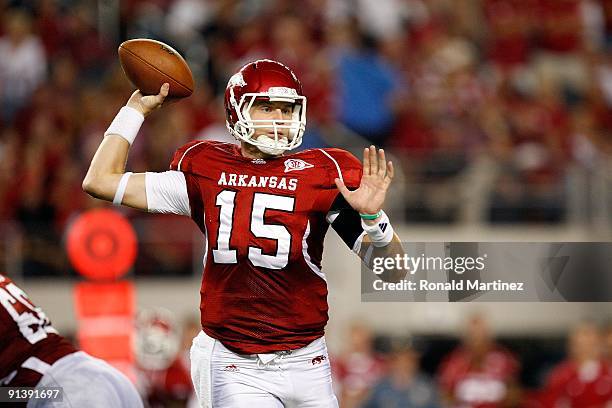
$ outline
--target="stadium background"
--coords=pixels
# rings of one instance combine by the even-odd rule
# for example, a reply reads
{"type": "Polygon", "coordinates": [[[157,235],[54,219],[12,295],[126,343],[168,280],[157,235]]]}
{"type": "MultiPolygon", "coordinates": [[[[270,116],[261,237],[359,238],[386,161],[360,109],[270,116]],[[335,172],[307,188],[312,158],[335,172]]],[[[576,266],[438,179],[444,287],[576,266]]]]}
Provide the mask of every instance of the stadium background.
{"type": "MultiPolygon", "coordinates": [[[[79,279],[67,261],[63,245],[67,225],[82,211],[107,205],[88,197],[80,188],[84,173],[106,127],[132,91],[115,57],[118,44],[125,39],[143,37],[169,42],[187,58],[198,86],[192,98],[163,108],[148,119],[130,153],[128,168],[133,171],[165,171],[174,150],[188,140],[200,138],[228,140],[220,96],[231,73],[245,62],[264,57],[278,59],[294,69],[303,82],[308,101],[308,123],[304,147],[335,146],[356,152],[371,142],[388,149],[401,171],[388,201],[389,212],[403,241],[609,241],[612,237],[612,0],[309,0],[305,1],[169,0],[141,1],[0,0],[0,269],[16,280],[45,311],[62,333],[70,335],[76,330],[72,301],[72,284],[79,279]]],[[[570,328],[587,317],[601,324],[612,315],[606,303],[489,303],[485,304],[405,303],[360,303],[359,262],[333,234],[328,234],[323,264],[329,280],[331,316],[327,337],[332,355],[350,362],[351,354],[367,355],[369,332],[376,352],[387,353],[398,337],[410,339],[420,353],[422,370],[435,377],[441,359],[450,352],[470,325],[465,321],[476,312],[488,322],[494,334],[520,358],[520,384],[530,391],[542,386],[551,367],[565,357],[565,339],[570,328]]],[[[177,322],[192,330],[197,313],[203,242],[189,220],[122,210],[138,231],[139,255],[130,277],[136,282],[138,307],[162,306],[173,313],[177,322]]],[[[339,378],[336,387],[363,393],[381,375],[376,369],[339,378]]]]}

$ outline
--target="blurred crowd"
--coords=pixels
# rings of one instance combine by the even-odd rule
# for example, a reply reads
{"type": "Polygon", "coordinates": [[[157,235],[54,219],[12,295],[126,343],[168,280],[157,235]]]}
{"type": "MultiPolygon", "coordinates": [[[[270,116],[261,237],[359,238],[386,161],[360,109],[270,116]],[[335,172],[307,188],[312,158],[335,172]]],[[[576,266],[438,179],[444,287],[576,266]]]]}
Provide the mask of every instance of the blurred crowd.
{"type": "MultiPolygon", "coordinates": [[[[388,338],[377,346],[371,331],[360,322],[350,328],[345,349],[332,362],[335,387],[342,408],[433,408],[437,407],[488,408],[506,407],[537,408],[565,407],[569,408],[604,407],[612,403],[612,329],[608,326],[602,327],[591,321],[584,321],[575,325],[568,334],[565,347],[561,344],[556,347],[543,346],[548,352],[530,356],[526,346],[515,340],[501,342],[495,338],[486,319],[479,314],[467,318],[463,326],[460,341],[441,342],[423,337],[388,338]]],[[[529,347],[536,347],[537,341],[531,339],[529,347]]]]}
{"type": "MultiPolygon", "coordinates": [[[[584,320],[571,328],[566,338],[555,340],[548,338],[508,338],[501,340],[495,336],[486,318],[478,314],[467,317],[458,332],[459,337],[405,336],[376,335],[364,321],[356,321],[344,332],[342,349],[330,354],[335,392],[342,408],[568,408],[606,407],[612,405],[612,326],[584,320]]],[[[151,320],[146,328],[140,327],[138,337],[145,340],[138,343],[144,351],[136,353],[139,364],[139,389],[151,408],[192,406],[195,402],[190,381],[188,356],[191,340],[199,332],[199,322],[193,318],[185,319],[183,330],[176,326],[174,336],[168,335],[169,319],[151,320]],[[168,347],[172,337],[176,337],[176,348],[168,347]]]]}
{"type": "Polygon", "coordinates": [[[486,319],[479,314],[466,318],[459,343],[422,338],[419,342],[409,338],[389,340],[386,347],[374,347],[374,338],[367,327],[357,323],[351,328],[347,348],[335,361],[336,391],[341,400],[341,407],[354,408],[432,408],[436,407],[491,408],[504,407],[537,408],[560,408],[607,407],[612,401],[612,329],[608,326],[602,327],[591,321],[580,322],[571,329],[563,345],[537,345],[537,340],[532,339],[525,343],[510,339],[502,343],[495,338],[486,319]],[[547,350],[538,354],[530,353],[529,348],[547,350]],[[381,354],[377,349],[386,351],[381,354]]]}
{"type": "MultiPolygon", "coordinates": [[[[575,168],[586,174],[597,171],[612,153],[612,0],[123,0],[119,1],[53,0],[0,0],[0,237],[22,236],[19,246],[6,239],[0,241],[0,265],[12,253],[22,254],[24,274],[64,274],[67,266],[60,245],[66,225],[78,212],[103,204],[82,193],[81,181],[106,128],[133,90],[118,64],[116,48],[123,39],[146,37],[166,41],[186,56],[198,85],[193,97],[165,107],[148,118],[130,153],[128,168],[133,171],[166,171],[174,149],[190,139],[204,138],[229,141],[220,96],[230,75],[244,63],[257,58],[275,58],[294,69],[303,82],[308,101],[308,124],[304,148],[330,145],[356,150],[371,142],[392,151],[403,171],[403,216],[409,222],[563,222],[567,219],[569,190],[577,187],[568,174],[575,168]]],[[[550,366],[526,367],[525,351],[500,345],[481,316],[467,321],[462,341],[442,344],[437,358],[430,342],[411,337],[377,340],[366,325],[355,324],[346,336],[346,349],[332,358],[335,385],[342,407],[522,407],[531,408],[604,406],[612,400],[612,331],[584,321],[569,334],[566,360],[550,357],[550,366]]],[[[135,268],[143,273],[186,274],[193,272],[190,231],[171,217],[156,217],[134,226],[149,245],[142,248],[135,268]]],[[[152,406],[183,406],[192,398],[185,351],[200,325],[194,319],[187,321],[181,350],[167,368],[143,367],[140,387],[152,406]]]]}
{"type": "Polygon", "coordinates": [[[481,315],[472,315],[465,321],[460,342],[441,343],[431,339],[399,338],[388,340],[383,347],[376,347],[371,331],[360,323],[351,328],[346,349],[333,362],[333,373],[336,378],[335,388],[342,408],[423,408],[446,407],[481,408],[514,407],[528,408],[583,407],[605,407],[612,403],[612,328],[586,320],[577,324],[569,331],[565,346],[537,345],[538,340],[532,339],[523,344],[515,339],[500,343],[494,336],[486,320],[481,315]],[[547,350],[530,356],[529,348],[547,350]]]}
{"type": "Polygon", "coordinates": [[[575,167],[587,174],[598,170],[612,152],[612,0],[253,0],[124,0],[113,2],[66,0],[0,0],[0,234],[11,228],[25,235],[26,269],[64,270],[64,261],[54,256],[66,223],[78,212],[101,204],[85,196],[80,187],[85,171],[106,127],[133,90],[118,65],[116,48],[123,39],[146,37],[168,42],[186,57],[194,73],[198,87],[191,98],[165,107],[148,119],[132,149],[128,166],[133,171],[164,171],[175,148],[194,138],[228,139],[220,96],[230,75],[245,62],[262,57],[278,59],[294,69],[303,82],[308,101],[308,124],[304,147],[332,145],[356,150],[371,142],[393,151],[403,171],[404,196],[398,199],[407,222],[562,222],[568,217],[568,191],[579,187],[567,174],[575,167]]]}

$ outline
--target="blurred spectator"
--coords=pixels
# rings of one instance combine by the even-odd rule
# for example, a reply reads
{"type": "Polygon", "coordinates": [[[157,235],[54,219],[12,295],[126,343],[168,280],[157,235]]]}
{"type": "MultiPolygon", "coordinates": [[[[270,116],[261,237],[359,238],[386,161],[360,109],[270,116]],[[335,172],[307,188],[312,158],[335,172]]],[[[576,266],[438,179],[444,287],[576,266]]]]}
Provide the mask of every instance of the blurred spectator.
{"type": "Polygon", "coordinates": [[[537,0],[485,0],[483,6],[489,32],[489,37],[486,43],[486,51],[490,60],[498,69],[505,70],[517,69],[528,62],[532,45],[530,39],[534,26],[534,9],[537,5],[537,0]]]}
{"type": "Polygon", "coordinates": [[[6,32],[0,39],[0,119],[10,123],[15,113],[26,104],[33,91],[39,86],[46,76],[47,64],[45,53],[41,41],[32,31],[32,19],[26,12],[18,10],[14,10],[4,15],[3,22],[6,32]]]}
{"type": "Polygon", "coordinates": [[[55,57],[57,53],[64,50],[62,42],[66,34],[65,29],[62,25],[64,19],[60,9],[60,2],[56,0],[40,0],[37,4],[37,8],[35,11],[35,24],[39,35],[46,51],[47,58],[51,60],[55,57]]]}
{"type": "Polygon", "coordinates": [[[20,147],[19,135],[14,128],[7,128],[1,129],[0,136],[0,220],[12,218],[14,211],[14,207],[17,203],[17,191],[15,187],[18,182],[15,176],[19,174],[19,169],[18,165],[19,159],[18,154],[20,147]]]}
{"type": "Polygon", "coordinates": [[[337,37],[342,36],[341,40],[336,43],[333,57],[336,61],[336,75],[338,79],[338,86],[336,90],[338,97],[338,119],[351,129],[365,137],[373,143],[384,144],[389,135],[393,122],[392,99],[394,92],[399,92],[400,86],[400,78],[398,73],[375,53],[375,39],[364,37],[351,22],[332,28],[341,32],[333,35],[337,37]]]}
{"type": "Polygon", "coordinates": [[[469,318],[464,329],[463,344],[449,355],[442,364],[439,370],[439,382],[445,401],[450,407],[477,408],[510,407],[519,405],[518,377],[519,363],[512,353],[495,343],[486,321],[481,315],[476,315],[469,318]]]}
{"type": "Polygon", "coordinates": [[[605,44],[608,48],[612,42],[612,2],[609,0],[600,0],[599,2],[601,5],[601,11],[603,14],[603,22],[605,34],[605,44]]]}
{"type": "Polygon", "coordinates": [[[570,132],[568,111],[561,101],[560,90],[553,86],[551,82],[543,82],[529,89],[522,89],[520,84],[508,79],[502,90],[505,100],[502,111],[505,115],[507,129],[496,153],[499,165],[499,178],[492,192],[490,219],[495,222],[544,221],[553,222],[562,220],[565,211],[564,202],[563,177],[569,154],[568,140],[570,132]]]}
{"type": "Polygon", "coordinates": [[[79,68],[82,77],[90,81],[95,81],[103,75],[110,61],[116,56],[111,50],[110,44],[107,43],[107,39],[102,37],[96,28],[96,8],[93,8],[85,3],[78,3],[63,20],[63,29],[66,34],[64,41],[64,47],[70,54],[79,68]]]}
{"type": "Polygon", "coordinates": [[[539,23],[537,29],[539,50],[535,56],[535,67],[542,81],[552,81],[559,86],[569,88],[577,92],[583,92],[587,85],[588,76],[586,68],[586,62],[581,53],[585,49],[581,8],[582,0],[539,0],[535,10],[537,14],[539,23]]]}
{"type": "Polygon", "coordinates": [[[406,22],[410,16],[411,8],[416,6],[410,2],[395,0],[383,0],[375,2],[364,0],[350,1],[352,0],[336,0],[327,2],[327,16],[332,24],[346,23],[348,19],[355,18],[366,34],[379,40],[395,36],[402,31],[406,22]]]}
{"type": "Polygon", "coordinates": [[[139,385],[140,392],[149,408],[171,408],[185,407],[194,392],[189,371],[189,364],[186,365],[183,356],[183,352],[180,348],[182,341],[182,332],[171,312],[160,308],[140,310],[137,318],[135,351],[139,373],[139,385]]]}
{"type": "Polygon", "coordinates": [[[347,408],[359,407],[364,402],[372,388],[380,379],[385,370],[383,359],[374,352],[372,334],[370,329],[363,322],[356,322],[351,325],[342,354],[331,359],[333,374],[335,378],[334,389],[339,399],[340,406],[347,408]]]}
{"type": "Polygon", "coordinates": [[[608,322],[605,326],[603,332],[603,355],[606,360],[611,367],[612,365],[612,323],[608,322]]]}
{"type": "Polygon", "coordinates": [[[374,387],[368,399],[362,408],[433,408],[442,406],[438,400],[437,390],[434,383],[419,372],[419,354],[414,348],[410,341],[405,339],[397,340],[389,357],[389,374],[384,377],[374,387]]]}
{"type": "Polygon", "coordinates": [[[612,372],[610,364],[604,360],[602,334],[598,326],[592,322],[582,322],[571,330],[568,340],[568,359],[556,366],[549,375],[547,383],[542,393],[541,407],[562,407],[575,408],[608,406],[612,401],[612,372]]]}
{"type": "Polygon", "coordinates": [[[168,32],[181,44],[185,44],[200,39],[200,32],[209,21],[213,18],[215,10],[214,2],[205,0],[177,0],[172,3],[169,10],[166,22],[168,32]]]}

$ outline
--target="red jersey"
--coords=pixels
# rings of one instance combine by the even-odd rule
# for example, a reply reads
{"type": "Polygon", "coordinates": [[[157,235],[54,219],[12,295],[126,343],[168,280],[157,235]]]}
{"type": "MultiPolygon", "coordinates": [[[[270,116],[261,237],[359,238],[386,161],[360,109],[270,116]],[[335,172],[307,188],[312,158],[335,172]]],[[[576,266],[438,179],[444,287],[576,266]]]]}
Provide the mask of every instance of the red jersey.
{"type": "Polygon", "coordinates": [[[487,353],[479,365],[472,361],[471,354],[461,347],[453,352],[442,365],[440,373],[440,383],[443,390],[451,396],[457,407],[486,408],[492,408],[501,406],[507,396],[509,384],[514,381],[518,373],[519,364],[513,355],[504,349],[498,348],[492,350],[487,353]]]}
{"type": "Polygon", "coordinates": [[[31,303],[26,294],[7,277],[0,274],[0,385],[34,387],[43,375],[35,369],[43,366],[50,365],[62,357],[78,351],[72,344],[57,333],[42,310],[31,303]]]}
{"type": "Polygon", "coordinates": [[[189,362],[184,362],[179,356],[174,360],[170,366],[162,370],[148,370],[142,369],[141,374],[143,381],[144,394],[145,394],[150,407],[172,406],[173,403],[183,402],[183,406],[193,393],[193,385],[189,371],[189,362]]]}
{"type": "Polygon", "coordinates": [[[542,406],[552,408],[561,406],[571,408],[597,408],[607,406],[606,404],[612,401],[612,369],[603,361],[592,361],[579,366],[574,361],[568,360],[555,367],[551,373],[546,387],[542,394],[542,406]]]}
{"type": "Polygon", "coordinates": [[[332,368],[332,372],[337,379],[337,383],[341,384],[343,394],[355,394],[367,392],[378,382],[386,372],[386,366],[384,360],[375,354],[371,353],[352,352],[347,354],[339,356],[331,360],[332,368]]]}
{"type": "Polygon", "coordinates": [[[347,152],[336,149],[314,149],[275,158],[255,159],[243,157],[238,146],[221,142],[197,141],[185,145],[177,151],[170,167],[183,172],[186,179],[192,218],[208,239],[201,289],[201,321],[204,332],[220,341],[229,349],[240,354],[254,354],[301,348],[323,335],[328,316],[326,279],[321,269],[324,236],[328,227],[326,217],[338,193],[333,179],[341,177],[349,188],[357,188],[361,179],[361,163],[347,152]]]}

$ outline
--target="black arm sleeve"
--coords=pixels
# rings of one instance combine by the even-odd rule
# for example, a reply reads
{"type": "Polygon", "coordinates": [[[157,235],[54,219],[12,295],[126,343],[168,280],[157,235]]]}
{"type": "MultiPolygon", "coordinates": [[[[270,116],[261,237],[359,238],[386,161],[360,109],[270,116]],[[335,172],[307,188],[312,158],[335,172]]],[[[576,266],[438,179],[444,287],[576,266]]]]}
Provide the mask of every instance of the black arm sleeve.
{"type": "Polygon", "coordinates": [[[349,248],[353,249],[355,243],[363,232],[361,224],[361,220],[358,212],[352,209],[341,194],[338,194],[331,207],[329,212],[338,214],[331,224],[332,227],[349,248]]]}

